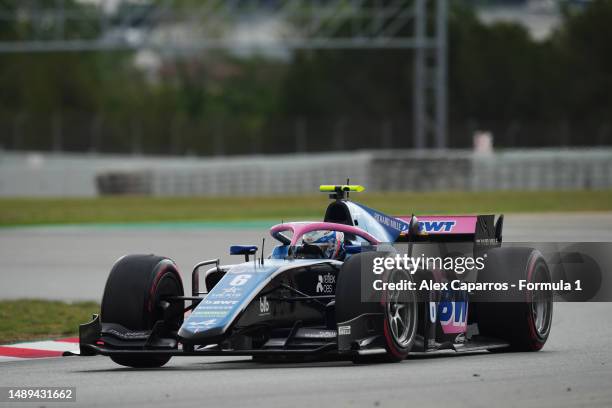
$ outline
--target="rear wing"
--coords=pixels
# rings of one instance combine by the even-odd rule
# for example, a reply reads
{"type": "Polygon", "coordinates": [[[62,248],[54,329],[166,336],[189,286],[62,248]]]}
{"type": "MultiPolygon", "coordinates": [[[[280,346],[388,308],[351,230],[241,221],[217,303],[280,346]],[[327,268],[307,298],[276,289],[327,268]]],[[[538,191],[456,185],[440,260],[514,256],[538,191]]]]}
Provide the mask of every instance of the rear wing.
{"type": "Polygon", "coordinates": [[[412,217],[416,218],[418,225],[418,233],[414,237],[404,233],[400,240],[405,241],[435,241],[451,239],[461,241],[474,241],[475,244],[488,246],[501,244],[502,240],[503,220],[505,216],[501,215],[495,221],[495,215],[427,215],[423,216],[397,216],[394,217],[409,224],[415,222],[412,217]]]}

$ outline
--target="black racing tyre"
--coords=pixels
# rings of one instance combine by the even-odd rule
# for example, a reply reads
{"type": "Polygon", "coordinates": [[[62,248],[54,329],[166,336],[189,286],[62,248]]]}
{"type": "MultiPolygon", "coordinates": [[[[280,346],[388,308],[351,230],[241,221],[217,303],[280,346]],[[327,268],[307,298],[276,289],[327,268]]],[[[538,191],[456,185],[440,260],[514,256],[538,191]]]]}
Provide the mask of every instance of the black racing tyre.
{"type": "MultiPolygon", "coordinates": [[[[550,333],[553,309],[552,292],[545,290],[521,290],[510,287],[508,291],[499,295],[494,299],[490,296],[486,302],[479,302],[474,304],[479,331],[481,335],[500,339],[510,343],[510,348],[490,350],[494,351],[538,351],[543,347],[550,333]]],[[[479,272],[478,282],[484,282],[518,284],[519,280],[525,280],[529,283],[537,283],[552,282],[551,274],[545,260],[540,252],[531,248],[517,247],[491,249],[486,254],[485,268],[479,272]]]]}
{"type": "MultiPolygon", "coordinates": [[[[169,330],[178,330],[183,321],[183,305],[179,302],[172,303],[164,312],[159,305],[161,296],[183,296],[184,292],[181,277],[174,262],[168,258],[152,255],[130,255],[122,258],[116,262],[111,271],[107,280],[101,306],[101,322],[119,324],[128,329],[136,331],[142,331],[151,330],[158,320],[163,320],[169,330]]],[[[115,362],[121,365],[140,368],[161,367],[170,360],[170,356],[158,355],[124,355],[110,357],[115,362]]]]}
{"type": "MultiPolygon", "coordinates": [[[[370,313],[381,314],[383,321],[381,333],[387,353],[383,355],[354,356],[353,361],[357,363],[398,362],[406,358],[412,347],[416,335],[417,321],[418,317],[416,297],[414,293],[409,291],[380,291],[371,290],[368,296],[367,302],[361,300],[361,293],[362,279],[367,279],[364,287],[371,288],[374,280],[378,278],[372,272],[373,258],[386,256],[386,253],[378,252],[367,252],[360,254],[353,255],[342,267],[337,279],[335,304],[336,310],[336,321],[340,323],[349,321],[361,315],[370,313]],[[365,273],[361,274],[363,266],[365,273]]],[[[402,280],[412,280],[411,275],[405,271],[395,270],[381,276],[385,282],[398,282],[402,280]]]]}

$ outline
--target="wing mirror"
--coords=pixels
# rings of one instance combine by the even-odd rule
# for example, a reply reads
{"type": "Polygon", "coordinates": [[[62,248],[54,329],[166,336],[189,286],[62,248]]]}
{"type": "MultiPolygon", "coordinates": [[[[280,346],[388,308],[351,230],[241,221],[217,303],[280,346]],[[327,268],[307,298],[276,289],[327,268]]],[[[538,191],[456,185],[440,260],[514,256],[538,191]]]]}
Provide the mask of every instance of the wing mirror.
{"type": "Polygon", "coordinates": [[[230,247],[230,255],[244,255],[245,257],[245,262],[249,262],[249,255],[253,255],[257,252],[258,248],[257,246],[253,245],[234,245],[230,247]]]}

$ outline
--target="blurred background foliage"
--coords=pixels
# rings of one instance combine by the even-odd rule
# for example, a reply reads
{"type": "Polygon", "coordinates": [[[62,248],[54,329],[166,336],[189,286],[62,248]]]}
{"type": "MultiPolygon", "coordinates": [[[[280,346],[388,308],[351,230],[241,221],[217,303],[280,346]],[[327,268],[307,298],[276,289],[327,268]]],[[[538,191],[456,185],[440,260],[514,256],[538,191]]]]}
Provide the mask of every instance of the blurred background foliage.
{"type": "MultiPolygon", "coordinates": [[[[155,56],[161,60],[153,72],[138,66],[136,52],[118,51],[68,53],[0,54],[0,145],[6,149],[19,149],[188,154],[206,155],[359,149],[365,147],[411,147],[412,77],[412,52],[401,50],[299,50],[284,58],[255,55],[241,56],[230,52],[204,51],[181,55],[155,56]],[[390,131],[385,143],[371,139],[390,131]]],[[[469,4],[452,0],[449,24],[449,97],[450,147],[471,147],[473,130],[492,129],[497,147],[606,145],[612,143],[612,1],[596,0],[579,10],[564,9],[562,23],[547,39],[535,41],[522,25],[511,23],[483,24],[469,4]]],[[[28,28],[3,19],[0,23],[0,40],[18,39],[28,28]]],[[[85,3],[66,2],[71,7],[88,7],[85,3]]],[[[13,1],[1,1],[4,9],[11,9],[13,1]]],[[[85,28],[68,25],[67,32],[85,28]]]]}

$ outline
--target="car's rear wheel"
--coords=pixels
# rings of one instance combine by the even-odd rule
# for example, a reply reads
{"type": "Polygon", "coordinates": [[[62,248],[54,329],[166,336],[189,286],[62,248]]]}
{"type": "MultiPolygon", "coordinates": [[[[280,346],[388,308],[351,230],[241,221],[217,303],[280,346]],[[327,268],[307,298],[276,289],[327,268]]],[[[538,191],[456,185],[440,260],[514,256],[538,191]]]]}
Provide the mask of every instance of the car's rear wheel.
{"type": "MultiPolygon", "coordinates": [[[[161,305],[161,298],[167,296],[183,296],[184,292],[180,275],[174,262],[168,258],[151,255],[131,255],[122,258],[114,265],[107,280],[101,306],[101,322],[118,324],[131,331],[151,331],[157,321],[163,320],[165,329],[169,331],[177,331],[183,321],[183,305],[179,302],[171,303],[164,308],[161,305]]],[[[170,360],[169,356],[158,354],[139,355],[135,354],[110,356],[113,361],[124,366],[142,368],[161,367],[170,360]]]]}
{"type": "MultiPolygon", "coordinates": [[[[483,302],[474,303],[480,335],[501,339],[509,343],[509,347],[505,349],[496,349],[491,351],[511,350],[516,351],[538,351],[543,347],[549,335],[552,323],[553,303],[551,290],[519,290],[510,286],[509,290],[494,297],[490,296],[483,302]]],[[[509,248],[498,248],[488,251],[484,269],[480,273],[478,280],[482,282],[505,283],[518,285],[519,280],[524,280],[528,283],[548,283],[552,282],[550,270],[540,252],[531,248],[511,247],[509,248]]]]}

